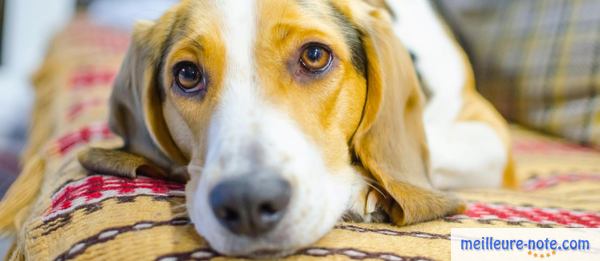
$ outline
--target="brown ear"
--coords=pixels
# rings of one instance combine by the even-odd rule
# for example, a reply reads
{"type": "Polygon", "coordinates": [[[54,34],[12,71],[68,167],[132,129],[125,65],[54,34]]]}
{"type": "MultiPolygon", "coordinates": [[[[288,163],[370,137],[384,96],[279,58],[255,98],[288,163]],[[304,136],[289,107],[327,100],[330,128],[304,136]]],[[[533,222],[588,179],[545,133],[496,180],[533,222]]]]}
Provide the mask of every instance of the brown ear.
{"type": "Polygon", "coordinates": [[[130,178],[134,178],[139,175],[154,177],[166,177],[167,175],[163,170],[145,158],[119,150],[96,148],[90,148],[78,154],[78,160],[84,168],[95,173],[130,178]]]}
{"type": "Polygon", "coordinates": [[[362,120],[352,141],[353,148],[360,161],[393,200],[383,204],[393,221],[397,224],[404,225],[437,218],[460,211],[462,203],[451,196],[433,189],[428,178],[428,150],[423,126],[422,115],[424,100],[409,54],[394,34],[389,15],[386,11],[369,5],[362,1],[341,1],[335,1],[337,8],[353,21],[361,32],[363,45],[367,58],[367,97],[362,120]]]}
{"type": "Polygon", "coordinates": [[[148,162],[167,170],[177,166],[185,165],[187,161],[172,139],[163,117],[160,85],[160,61],[162,53],[165,49],[172,25],[175,19],[173,13],[167,13],[159,23],[146,22],[138,23],[134,30],[132,42],[120,71],[116,79],[110,101],[109,123],[111,130],[124,139],[124,147],[118,153],[105,150],[89,150],[80,155],[80,160],[83,166],[106,170],[111,174],[136,173],[137,169],[144,166],[148,162]],[[101,158],[114,159],[116,154],[123,159],[119,162],[92,160],[101,158]],[[144,157],[144,161],[135,157],[144,157]],[[94,155],[86,155],[86,153],[94,153],[94,155]],[[126,154],[135,154],[130,157],[126,154]]]}

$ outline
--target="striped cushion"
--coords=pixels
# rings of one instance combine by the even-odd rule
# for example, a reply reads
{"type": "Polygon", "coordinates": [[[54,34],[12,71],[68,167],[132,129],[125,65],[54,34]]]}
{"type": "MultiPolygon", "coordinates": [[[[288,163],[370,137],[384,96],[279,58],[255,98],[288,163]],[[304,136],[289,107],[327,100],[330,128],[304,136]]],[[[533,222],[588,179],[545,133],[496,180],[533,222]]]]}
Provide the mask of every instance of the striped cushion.
{"type": "Polygon", "coordinates": [[[550,0],[528,1],[513,0],[501,1],[454,0],[452,1],[439,1],[441,6],[469,52],[474,64],[479,88],[482,93],[495,104],[505,116],[522,124],[585,144],[600,146],[600,17],[597,13],[600,9],[600,0],[550,0]]]}

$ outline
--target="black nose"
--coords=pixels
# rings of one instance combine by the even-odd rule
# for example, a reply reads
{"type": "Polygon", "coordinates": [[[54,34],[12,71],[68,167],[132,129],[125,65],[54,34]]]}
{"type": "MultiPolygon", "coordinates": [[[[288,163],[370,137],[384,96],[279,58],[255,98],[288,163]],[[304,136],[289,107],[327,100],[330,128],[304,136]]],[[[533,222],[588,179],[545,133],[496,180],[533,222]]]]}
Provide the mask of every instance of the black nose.
{"type": "Polygon", "coordinates": [[[269,231],[282,219],[290,198],[290,184],[282,178],[275,177],[271,175],[243,175],[245,176],[221,182],[211,190],[209,198],[212,209],[220,223],[235,234],[256,237],[269,231]]]}

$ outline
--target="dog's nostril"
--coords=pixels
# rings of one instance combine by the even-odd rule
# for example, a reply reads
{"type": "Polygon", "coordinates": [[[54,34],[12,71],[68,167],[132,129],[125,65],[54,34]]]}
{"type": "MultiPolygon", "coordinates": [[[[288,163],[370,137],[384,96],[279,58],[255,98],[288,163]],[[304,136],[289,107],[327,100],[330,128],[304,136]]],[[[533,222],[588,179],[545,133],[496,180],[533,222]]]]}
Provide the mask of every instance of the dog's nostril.
{"type": "Polygon", "coordinates": [[[275,223],[281,218],[282,212],[272,204],[270,203],[265,203],[260,205],[258,209],[258,213],[259,217],[257,219],[259,220],[258,225],[259,226],[269,226],[272,224],[270,223],[275,223]]]}
{"type": "Polygon", "coordinates": [[[277,211],[272,204],[268,203],[264,203],[260,205],[259,210],[261,214],[269,216],[274,215],[278,213],[278,209],[277,211]]]}
{"type": "Polygon", "coordinates": [[[255,176],[251,175],[247,175],[236,179],[225,181],[217,185],[210,193],[210,205],[216,217],[221,224],[235,234],[250,236],[255,237],[270,231],[282,218],[289,202],[290,196],[290,186],[288,182],[280,178],[271,176],[259,175],[255,176]]]}
{"type": "Polygon", "coordinates": [[[217,211],[217,217],[224,220],[228,222],[235,222],[239,221],[240,217],[237,211],[233,210],[229,208],[224,208],[222,209],[217,211]]]}

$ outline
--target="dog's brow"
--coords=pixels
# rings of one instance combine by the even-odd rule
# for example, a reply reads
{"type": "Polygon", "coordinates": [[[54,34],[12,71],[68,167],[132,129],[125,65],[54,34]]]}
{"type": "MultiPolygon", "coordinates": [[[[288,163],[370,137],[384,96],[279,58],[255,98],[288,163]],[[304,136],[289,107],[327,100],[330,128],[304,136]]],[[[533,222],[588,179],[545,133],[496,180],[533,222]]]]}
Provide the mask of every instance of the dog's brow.
{"type": "MultiPolygon", "coordinates": [[[[155,68],[155,73],[158,75],[162,75],[163,66],[164,66],[166,58],[172,46],[181,36],[186,34],[182,28],[184,28],[188,25],[189,10],[186,10],[186,15],[177,15],[175,20],[172,25],[169,29],[168,35],[165,41],[160,48],[161,52],[160,58],[155,68]]],[[[158,88],[159,96],[162,102],[164,100],[165,94],[163,88],[158,88]]],[[[162,86],[163,82],[162,76],[160,79],[160,84],[156,86],[162,86]]]]}
{"type": "Polygon", "coordinates": [[[182,32],[181,37],[188,39],[190,44],[194,45],[194,47],[202,51],[205,50],[202,44],[202,43],[197,39],[203,37],[198,34],[192,33],[192,36],[189,35],[184,32],[182,32]]]}
{"type": "MultiPolygon", "coordinates": [[[[346,43],[349,47],[352,55],[351,60],[356,70],[366,76],[366,54],[363,47],[361,37],[361,33],[345,15],[330,1],[325,1],[329,10],[320,10],[327,15],[331,15],[333,17],[335,24],[337,24],[342,32],[346,43]]],[[[308,10],[315,11],[310,7],[315,7],[307,0],[295,0],[302,7],[308,10]]]]}
{"type": "Polygon", "coordinates": [[[366,66],[367,60],[365,51],[362,44],[361,33],[343,13],[335,6],[329,1],[327,2],[331,10],[331,13],[335,20],[335,22],[341,29],[345,39],[345,41],[350,48],[352,56],[351,59],[354,66],[356,70],[366,76],[366,66]]]}

